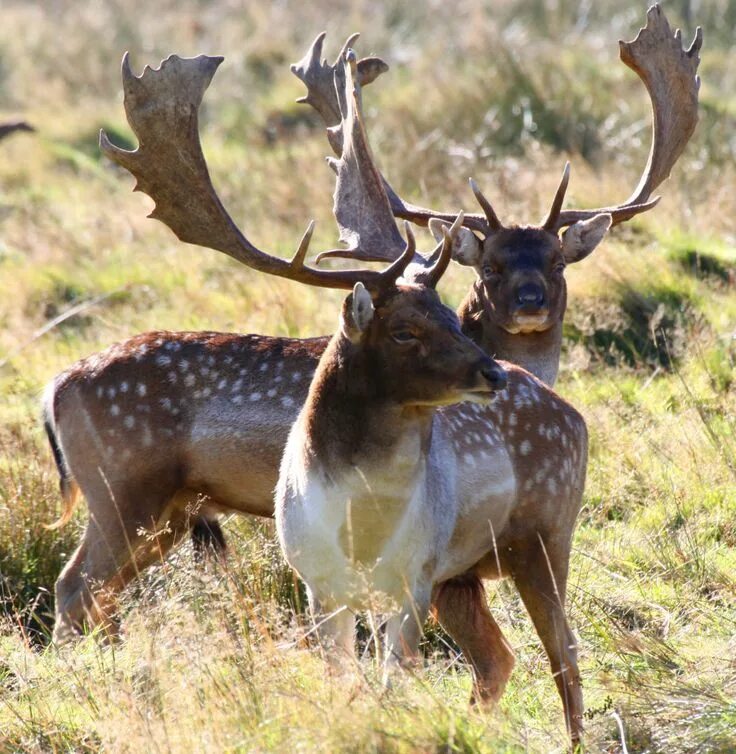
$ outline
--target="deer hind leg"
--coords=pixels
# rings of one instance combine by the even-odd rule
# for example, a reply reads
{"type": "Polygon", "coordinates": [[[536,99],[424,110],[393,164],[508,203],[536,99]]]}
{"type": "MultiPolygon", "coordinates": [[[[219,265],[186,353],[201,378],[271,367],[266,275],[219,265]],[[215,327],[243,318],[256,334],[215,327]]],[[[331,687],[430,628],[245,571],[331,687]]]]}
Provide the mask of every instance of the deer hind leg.
{"type": "Polygon", "coordinates": [[[227,545],[223,530],[215,517],[199,516],[192,521],[191,530],[191,536],[195,558],[198,562],[202,562],[208,557],[223,558],[227,550],[227,545]]]}
{"type": "MultiPolygon", "coordinates": [[[[80,633],[85,625],[90,629],[102,625],[110,637],[115,635],[117,598],[122,589],[144,569],[163,558],[175,543],[188,532],[185,519],[176,511],[167,511],[167,499],[160,495],[146,496],[139,494],[132,498],[124,489],[114,496],[115,505],[99,505],[100,498],[95,498],[90,506],[90,518],[81,543],[63,570],[56,584],[56,612],[54,641],[61,643],[80,633]]],[[[109,501],[111,492],[104,490],[109,501]]]]}
{"type": "Polygon", "coordinates": [[[574,746],[580,742],[583,730],[583,697],[577,659],[576,639],[568,623],[564,608],[569,556],[569,542],[565,547],[556,548],[552,542],[538,539],[526,548],[526,553],[515,552],[515,561],[523,564],[523,568],[512,569],[512,577],[546,651],[557,687],[562,700],[566,724],[574,746]]]}
{"type": "Polygon", "coordinates": [[[355,658],[355,618],[353,613],[345,607],[329,599],[320,599],[311,588],[307,587],[307,592],[311,616],[316,634],[323,656],[333,670],[342,670],[344,666],[355,658]]]}
{"type": "Polygon", "coordinates": [[[515,663],[512,651],[490,611],[482,582],[477,575],[468,573],[439,584],[433,595],[433,611],[440,624],[460,647],[466,659],[470,662],[473,674],[473,694],[470,702],[495,704],[502,695],[515,663]]]}

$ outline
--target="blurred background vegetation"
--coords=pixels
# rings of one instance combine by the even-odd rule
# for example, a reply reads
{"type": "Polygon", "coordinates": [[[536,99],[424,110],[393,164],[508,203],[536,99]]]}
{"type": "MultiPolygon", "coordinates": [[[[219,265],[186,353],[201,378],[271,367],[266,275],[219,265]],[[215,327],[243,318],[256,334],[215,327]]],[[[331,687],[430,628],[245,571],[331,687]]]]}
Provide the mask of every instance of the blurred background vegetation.
{"type": "MultiPolygon", "coordinates": [[[[362,31],[358,53],[382,55],[392,69],[364,91],[371,142],[383,171],[403,197],[429,206],[476,211],[466,178],[474,176],[505,221],[536,222],[547,209],[566,158],[573,162],[568,204],[599,207],[628,197],[647,158],[650,128],[648,99],[637,77],[618,61],[617,39],[632,39],[645,19],[646,3],[603,0],[311,1],[175,0],[51,0],[36,2],[4,1],[0,28],[0,121],[22,116],[38,129],[0,144],[0,615],[0,751],[563,751],[565,739],[560,708],[541,648],[514,591],[505,584],[488,586],[495,613],[517,652],[518,666],[499,710],[489,717],[467,707],[469,674],[438,631],[428,645],[426,667],[385,696],[369,662],[347,691],[345,680],[325,678],[318,658],[305,650],[291,609],[300,598],[274,544],[270,524],[239,519],[226,525],[234,550],[228,570],[196,570],[187,547],[133,588],[125,601],[127,640],[115,649],[89,643],[70,655],[43,650],[54,580],[84,525],[84,510],[60,533],[41,529],[60,509],[55,475],[37,417],[43,384],[74,360],[142,330],[209,329],[308,336],[332,331],[341,295],[260,276],[211,251],[181,245],[165,227],[145,219],[151,200],[132,191],[132,178],[100,157],[96,137],[103,126],[119,145],[135,146],[123,114],[119,62],[128,49],[136,72],[172,53],[225,55],[202,108],[203,143],[216,186],[230,212],[257,244],[287,255],[310,217],[319,220],[314,248],[335,246],[331,209],[332,175],[322,161],[328,150],[321,125],[306,107],[293,103],[302,86],[288,70],[323,28],[331,60],[352,31],[362,31]]],[[[736,1],[680,0],[663,4],[670,21],[690,41],[697,24],[704,26],[700,124],[654,211],[614,231],[593,256],[567,272],[570,291],[560,391],[585,414],[591,433],[591,461],[585,504],[576,538],[570,592],[572,622],[580,637],[591,751],[624,751],[617,714],[630,752],[736,751],[736,403],[734,382],[736,317],[736,46],[736,1]]],[[[455,266],[443,282],[443,296],[457,305],[474,275],[455,266]]]]}

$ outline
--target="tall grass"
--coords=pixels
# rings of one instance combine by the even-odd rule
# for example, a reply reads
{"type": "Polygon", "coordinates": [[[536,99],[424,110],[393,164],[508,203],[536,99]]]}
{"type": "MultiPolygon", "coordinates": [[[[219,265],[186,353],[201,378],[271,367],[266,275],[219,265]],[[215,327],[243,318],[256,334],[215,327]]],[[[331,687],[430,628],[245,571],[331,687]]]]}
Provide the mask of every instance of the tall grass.
{"type": "MultiPolygon", "coordinates": [[[[358,52],[382,54],[393,68],[364,92],[370,136],[383,170],[404,197],[437,207],[475,209],[465,180],[472,173],[506,221],[535,222],[546,210],[566,157],[574,162],[569,202],[589,206],[621,201],[635,184],[648,148],[648,104],[637,78],[616,61],[616,39],[631,38],[644,20],[645,3],[520,0],[437,2],[270,3],[190,0],[26,3],[4,3],[0,40],[0,116],[24,115],[39,131],[3,142],[0,163],[0,639],[0,751],[373,751],[480,752],[563,751],[566,746],[560,706],[544,655],[515,591],[506,583],[488,586],[495,614],[517,653],[518,665],[499,708],[491,713],[468,707],[469,671],[439,630],[431,627],[423,667],[384,691],[369,651],[349,677],[330,677],[309,643],[300,589],[280,557],[270,524],[242,519],[226,523],[233,552],[227,567],[196,567],[186,545],[130,588],[123,598],[124,640],[110,647],[92,637],[63,652],[46,646],[54,580],[84,526],[84,510],[60,533],[41,528],[58,514],[57,480],[36,413],[43,384],[75,359],[139,331],[150,329],[220,329],[306,336],[332,330],[341,296],[261,277],[212,252],[180,245],[164,227],[145,219],[151,200],[130,192],[132,179],[99,157],[96,131],[104,126],[122,146],[133,144],[121,107],[119,59],[128,48],[137,71],[171,53],[227,56],[205,99],[201,128],[213,178],[228,208],[254,241],[278,253],[288,254],[310,216],[319,220],[314,248],[335,246],[331,210],[332,175],[321,163],[327,147],[316,119],[292,101],[302,92],[287,67],[325,27],[331,57],[350,31],[361,30],[358,52]]],[[[733,662],[736,615],[736,340],[735,51],[732,36],[736,4],[726,0],[665,3],[669,18],[692,34],[695,22],[704,25],[700,126],[655,210],[615,232],[592,257],[568,271],[570,306],[559,391],[583,411],[591,431],[591,464],[572,562],[569,608],[580,642],[590,751],[621,752],[642,752],[736,751],[736,667],[733,662]]],[[[443,282],[443,296],[456,305],[473,274],[456,266],[443,282]]]]}

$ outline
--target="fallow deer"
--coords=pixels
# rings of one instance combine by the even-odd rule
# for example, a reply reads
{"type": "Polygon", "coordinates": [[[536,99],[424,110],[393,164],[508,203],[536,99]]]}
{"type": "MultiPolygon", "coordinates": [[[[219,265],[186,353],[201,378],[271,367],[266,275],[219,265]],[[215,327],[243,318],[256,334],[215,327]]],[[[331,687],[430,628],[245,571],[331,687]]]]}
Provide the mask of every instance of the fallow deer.
{"type": "MultiPolygon", "coordinates": [[[[68,521],[80,491],[86,496],[91,518],[83,541],[57,582],[57,639],[79,627],[86,614],[92,624],[109,614],[99,585],[113,587],[109,598],[146,563],[159,558],[181,536],[188,520],[205,526],[219,510],[273,516],[272,492],[287,434],[307,394],[307,386],[328,339],[300,340],[231,334],[162,332],[140,335],[74,365],[50,384],[45,401],[46,426],[61,475],[64,512],[58,524],[68,521]],[[127,538],[155,522],[164,514],[174,525],[160,535],[156,547],[130,557],[127,538]],[[111,556],[108,534],[119,551],[111,556]]],[[[221,59],[199,57],[195,63],[172,57],[158,70],[146,69],[140,78],[133,75],[126,57],[123,67],[126,113],[141,146],[132,154],[116,149],[102,136],[102,150],[137,176],[139,186],[157,201],[153,215],[168,224],[182,240],[211,246],[266,271],[289,275],[287,263],[271,257],[267,263],[230,220],[211,184],[197,136],[197,107],[221,59]]],[[[437,612],[472,661],[478,696],[497,697],[510,670],[511,657],[485,602],[479,576],[513,575],[556,668],[562,661],[545,610],[533,605],[533,595],[545,589],[546,557],[535,540],[526,544],[520,530],[507,538],[508,553],[497,556],[488,542],[489,563],[443,585],[434,604],[437,612]]],[[[678,112],[688,110],[694,120],[693,97],[699,40],[685,54],[660,13],[650,13],[647,27],[630,46],[630,54],[652,94],[656,122],[672,109],[661,81],[673,80],[678,112]]],[[[358,108],[345,150],[356,167],[354,189],[368,197],[367,213],[380,216],[380,233],[364,228],[363,237],[370,240],[355,256],[396,259],[405,247],[395,227],[386,222],[395,199],[372,164],[358,108]]],[[[483,478],[483,437],[492,436],[485,413],[456,409],[457,441],[477,464],[468,484],[487,485],[488,474],[483,478]]],[[[660,135],[653,146],[650,163],[674,162],[671,131],[654,129],[660,135]]],[[[558,592],[563,595],[568,556],[563,548],[555,555],[558,592]]],[[[513,400],[522,404],[541,388],[529,377],[513,400]]],[[[541,446],[559,440],[542,421],[541,446]]],[[[338,185],[336,215],[346,209],[346,192],[338,185]]],[[[307,268],[310,280],[322,284],[327,273],[307,268]]],[[[429,211],[411,209],[419,223],[428,221],[429,211]]],[[[484,220],[470,215],[469,228],[482,230],[484,220]]],[[[307,249],[304,244],[297,260],[301,266],[307,249]]],[[[603,215],[632,211],[623,206],[603,215]]],[[[658,182],[667,173],[660,167],[658,182]]]]}

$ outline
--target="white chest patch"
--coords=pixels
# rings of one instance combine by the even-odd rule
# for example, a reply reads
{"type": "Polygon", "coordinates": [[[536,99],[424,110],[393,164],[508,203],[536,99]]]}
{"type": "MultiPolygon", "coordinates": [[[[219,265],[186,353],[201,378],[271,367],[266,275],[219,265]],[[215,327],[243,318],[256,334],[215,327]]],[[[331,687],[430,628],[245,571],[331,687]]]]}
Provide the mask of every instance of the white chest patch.
{"type": "Polygon", "coordinates": [[[287,445],[277,491],[276,517],[280,540],[287,559],[318,597],[330,599],[355,609],[375,608],[377,599],[385,609],[388,603],[401,604],[412,591],[433,550],[432,532],[425,511],[426,502],[424,463],[411,464],[413,473],[407,474],[408,464],[390,464],[390,469],[356,468],[345,470],[337,483],[330,482],[320,470],[311,468],[308,476],[298,477],[301,465],[292,456],[291,442],[287,445]]]}

